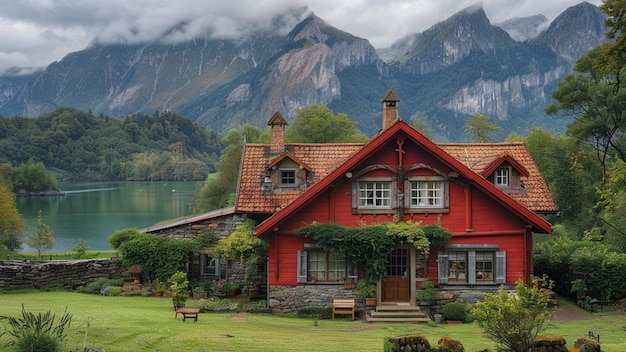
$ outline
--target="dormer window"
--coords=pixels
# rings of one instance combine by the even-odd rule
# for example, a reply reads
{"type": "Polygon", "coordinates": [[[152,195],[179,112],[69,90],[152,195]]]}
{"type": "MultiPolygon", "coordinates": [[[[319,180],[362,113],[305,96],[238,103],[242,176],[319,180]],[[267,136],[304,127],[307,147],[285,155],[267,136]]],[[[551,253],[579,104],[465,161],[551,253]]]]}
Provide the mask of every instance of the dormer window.
{"type": "Polygon", "coordinates": [[[296,185],[296,169],[280,169],[279,172],[279,181],[280,185],[287,186],[292,186],[296,185]]]}
{"type": "Polygon", "coordinates": [[[500,167],[495,170],[494,177],[494,184],[499,187],[509,187],[511,183],[510,184],[511,174],[511,168],[509,167],[500,167]]]}

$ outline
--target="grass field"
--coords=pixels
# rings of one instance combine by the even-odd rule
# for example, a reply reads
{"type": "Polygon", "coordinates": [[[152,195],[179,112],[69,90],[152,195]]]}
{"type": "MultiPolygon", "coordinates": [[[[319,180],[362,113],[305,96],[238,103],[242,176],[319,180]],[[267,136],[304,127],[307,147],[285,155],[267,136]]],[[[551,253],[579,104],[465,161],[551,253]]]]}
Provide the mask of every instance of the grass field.
{"type": "MultiPolygon", "coordinates": [[[[175,320],[171,299],[152,297],[109,297],[79,293],[53,292],[32,292],[0,293],[0,316],[21,316],[22,303],[26,310],[34,313],[51,311],[59,316],[66,310],[73,315],[64,351],[82,351],[84,346],[109,351],[282,351],[381,351],[385,337],[417,333],[426,335],[433,346],[442,336],[447,335],[459,340],[464,344],[466,351],[474,351],[487,348],[495,349],[495,344],[486,338],[476,324],[450,325],[403,324],[371,324],[360,321],[353,322],[345,319],[335,321],[306,319],[279,315],[263,314],[201,313],[197,323],[190,321],[183,323],[181,317],[175,320]]],[[[544,335],[563,335],[571,348],[577,338],[586,336],[589,329],[601,334],[602,352],[621,352],[626,350],[626,314],[615,311],[609,314],[598,315],[592,320],[550,324],[544,335]]],[[[11,351],[9,347],[3,347],[8,340],[6,335],[0,339],[0,350],[11,351]]]]}

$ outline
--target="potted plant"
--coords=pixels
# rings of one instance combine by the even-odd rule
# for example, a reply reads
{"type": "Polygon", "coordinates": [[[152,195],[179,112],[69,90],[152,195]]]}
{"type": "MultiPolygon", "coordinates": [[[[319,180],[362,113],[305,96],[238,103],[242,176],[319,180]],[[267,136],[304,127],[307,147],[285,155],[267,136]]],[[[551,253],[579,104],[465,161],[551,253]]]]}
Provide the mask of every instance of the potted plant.
{"type": "Polygon", "coordinates": [[[433,284],[430,280],[426,279],[426,280],[422,281],[420,285],[417,289],[415,295],[416,301],[420,302],[425,305],[429,305],[436,292],[436,289],[433,284]]]}
{"type": "Polygon", "coordinates": [[[185,303],[189,297],[188,293],[188,289],[189,283],[187,279],[187,274],[180,271],[178,271],[169,278],[168,282],[170,286],[171,293],[175,308],[179,308],[184,307],[185,303]]]}
{"type": "Polygon", "coordinates": [[[344,284],[344,289],[354,289],[356,287],[356,283],[355,282],[352,278],[347,278],[349,279],[345,279],[344,284]]]}
{"type": "Polygon", "coordinates": [[[139,284],[140,282],[140,275],[142,272],[142,265],[138,264],[134,264],[130,266],[129,266],[126,272],[133,276],[133,280],[135,284],[139,284]]]}
{"type": "Polygon", "coordinates": [[[355,293],[365,299],[365,305],[370,306],[376,305],[377,287],[375,284],[367,282],[366,280],[361,280],[356,284],[356,288],[355,293]]]}
{"type": "Polygon", "coordinates": [[[466,305],[460,302],[456,301],[455,302],[451,302],[444,305],[443,310],[445,319],[448,324],[458,324],[462,323],[466,318],[467,314],[466,305]]]}
{"type": "Polygon", "coordinates": [[[237,283],[231,282],[227,282],[223,284],[223,289],[226,294],[227,297],[232,297],[236,295],[240,289],[241,285],[237,283]]]}
{"type": "Polygon", "coordinates": [[[155,294],[155,296],[159,297],[162,296],[166,288],[165,283],[162,281],[158,279],[155,279],[153,283],[153,287],[155,294]]]}

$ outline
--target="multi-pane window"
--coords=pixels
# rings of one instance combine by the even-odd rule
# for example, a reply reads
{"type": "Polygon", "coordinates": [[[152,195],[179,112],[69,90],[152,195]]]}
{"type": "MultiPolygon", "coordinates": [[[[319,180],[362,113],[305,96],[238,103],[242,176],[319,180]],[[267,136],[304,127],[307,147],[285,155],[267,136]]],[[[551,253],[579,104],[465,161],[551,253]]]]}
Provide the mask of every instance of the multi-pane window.
{"type": "Polygon", "coordinates": [[[509,186],[510,182],[510,168],[506,167],[502,167],[497,169],[496,170],[494,176],[494,184],[498,186],[509,186]]]}
{"type": "Polygon", "coordinates": [[[466,282],[467,278],[467,257],[466,252],[450,252],[448,255],[448,274],[449,272],[448,281],[451,282],[466,282]]]}
{"type": "Polygon", "coordinates": [[[307,251],[307,281],[340,281],[346,278],[346,263],[344,258],[336,254],[322,251],[307,251]]]}
{"type": "Polygon", "coordinates": [[[438,283],[441,284],[500,284],[506,282],[506,252],[494,250],[493,251],[485,250],[479,251],[471,250],[465,251],[451,251],[438,253],[438,283]]]}
{"type": "Polygon", "coordinates": [[[280,172],[280,184],[283,185],[295,185],[296,183],[296,170],[294,169],[281,169],[280,172]]]}
{"type": "Polygon", "coordinates": [[[494,252],[475,252],[476,268],[476,282],[494,282],[494,274],[493,270],[494,266],[494,252]]]}
{"type": "Polygon", "coordinates": [[[410,184],[410,207],[423,207],[444,208],[444,182],[440,181],[412,181],[410,184]]]}
{"type": "Polygon", "coordinates": [[[391,182],[359,182],[358,199],[358,208],[387,208],[391,207],[391,182]]]}

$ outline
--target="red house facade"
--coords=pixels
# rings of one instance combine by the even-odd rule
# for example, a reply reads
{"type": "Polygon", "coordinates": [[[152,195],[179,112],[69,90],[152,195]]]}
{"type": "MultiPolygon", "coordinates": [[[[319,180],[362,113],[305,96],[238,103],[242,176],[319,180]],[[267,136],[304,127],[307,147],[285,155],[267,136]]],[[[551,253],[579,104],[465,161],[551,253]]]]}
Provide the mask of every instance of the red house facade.
{"type": "Polygon", "coordinates": [[[397,221],[408,221],[439,225],[454,236],[443,246],[431,249],[429,258],[421,258],[411,246],[400,244],[389,255],[387,274],[378,284],[377,304],[415,305],[415,292],[421,281],[427,278],[446,290],[468,289],[492,291],[502,284],[513,285],[519,278],[529,283],[532,273],[532,233],[551,233],[551,226],[540,215],[557,211],[546,185],[523,143],[463,144],[436,144],[398,117],[398,97],[390,89],[383,99],[383,129],[366,144],[284,144],[283,136],[285,121],[277,112],[268,123],[272,128],[270,145],[245,144],[235,210],[264,220],[256,228],[256,235],[267,239],[270,247],[267,269],[268,295],[271,308],[277,311],[292,311],[311,302],[311,296],[329,305],[333,298],[351,297],[353,293],[343,289],[342,281],[349,278],[364,279],[362,270],[334,254],[320,250],[313,239],[296,234],[300,228],[312,223],[331,223],[351,227],[397,221]]]}

